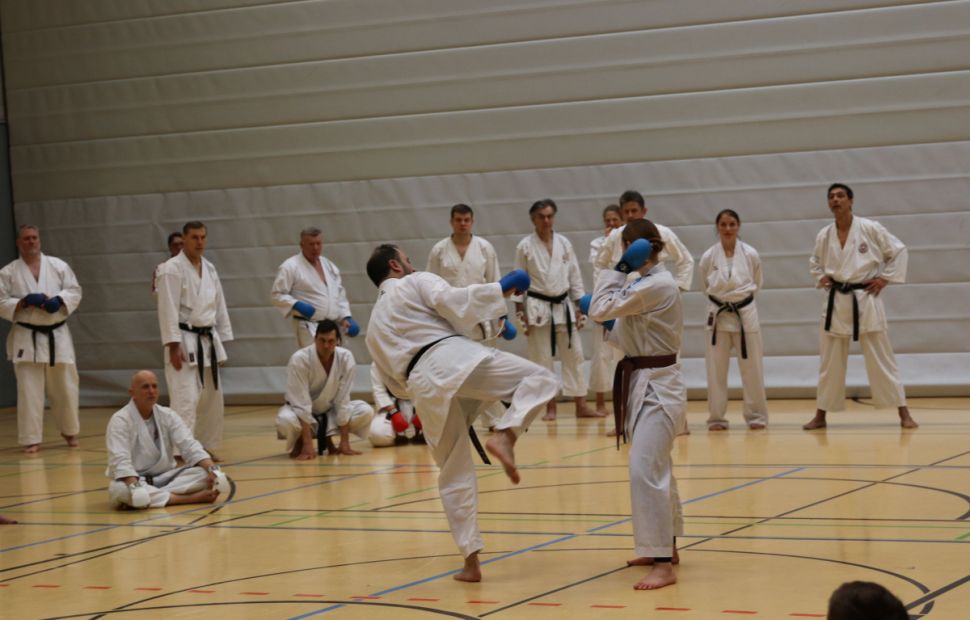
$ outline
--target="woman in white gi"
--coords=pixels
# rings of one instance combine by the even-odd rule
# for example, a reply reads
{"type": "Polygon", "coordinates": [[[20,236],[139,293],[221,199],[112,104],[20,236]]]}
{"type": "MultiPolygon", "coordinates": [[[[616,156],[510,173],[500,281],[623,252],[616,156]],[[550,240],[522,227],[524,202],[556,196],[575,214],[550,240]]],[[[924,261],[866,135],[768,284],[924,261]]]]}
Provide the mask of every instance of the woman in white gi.
{"type": "Polygon", "coordinates": [[[683,530],[682,509],[672,467],[671,451],[677,430],[683,426],[686,410],[686,390],[677,356],[681,344],[683,321],[681,296],[674,278],[658,260],[665,246],[660,233],[650,221],[642,219],[627,223],[622,238],[626,249],[613,271],[604,271],[597,282],[591,301],[590,316],[594,321],[616,320],[610,337],[626,354],[617,367],[619,392],[614,395],[614,411],[619,433],[631,442],[629,467],[632,515],[636,558],[627,563],[634,566],[651,565],[651,572],[634,585],[635,589],[655,589],[677,582],[671,564],[677,563],[676,538],[683,530]],[[628,283],[627,275],[635,270],[642,276],[628,283]]]}
{"type": "Polygon", "coordinates": [[[730,209],[724,209],[716,216],[716,227],[720,240],[703,254],[699,266],[708,300],[706,361],[709,417],[707,422],[709,431],[724,431],[729,426],[725,416],[728,403],[727,378],[732,348],[736,352],[743,388],[743,415],[750,429],[759,430],[767,426],[767,407],[763,375],[763,348],[754,296],[762,287],[762,274],[760,257],[754,248],[738,239],[741,223],[738,214],[730,209]]]}
{"type": "MultiPolygon", "coordinates": [[[[603,325],[596,324],[593,330],[589,388],[595,392],[596,404],[595,408],[598,413],[608,415],[605,402],[605,395],[612,387],[613,374],[617,361],[622,357],[622,353],[617,348],[607,344],[609,332],[603,325]]],[[[602,212],[604,235],[592,240],[590,246],[590,261],[592,268],[594,286],[602,269],[597,266],[597,258],[611,232],[623,225],[621,210],[618,205],[608,205],[602,212]]]]}

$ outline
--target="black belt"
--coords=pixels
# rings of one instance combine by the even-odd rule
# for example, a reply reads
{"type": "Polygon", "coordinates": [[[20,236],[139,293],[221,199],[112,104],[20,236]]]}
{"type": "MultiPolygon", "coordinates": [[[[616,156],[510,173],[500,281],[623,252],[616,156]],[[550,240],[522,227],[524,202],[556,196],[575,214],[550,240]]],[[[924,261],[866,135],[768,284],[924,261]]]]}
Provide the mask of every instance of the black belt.
{"type": "MultiPolygon", "coordinates": [[[[405,378],[408,379],[415,366],[423,355],[435,345],[450,338],[457,336],[457,334],[453,334],[436,340],[421,347],[415,355],[411,359],[407,366],[405,373],[405,378]]],[[[483,462],[488,465],[492,465],[473,427],[469,425],[468,430],[471,441],[483,462]]]]}
{"type": "Polygon", "coordinates": [[[197,365],[200,381],[204,388],[204,352],[202,340],[203,336],[208,336],[210,340],[210,361],[214,385],[214,389],[218,390],[219,386],[219,379],[218,362],[216,354],[215,342],[212,336],[213,329],[211,326],[205,327],[196,327],[180,322],[178,327],[182,330],[197,334],[197,365]]]}
{"type": "Polygon", "coordinates": [[[746,341],[743,320],[739,311],[742,308],[751,304],[754,300],[754,294],[737,303],[728,302],[724,302],[708,294],[709,300],[719,307],[714,315],[712,325],[712,339],[711,344],[716,346],[717,322],[718,316],[723,312],[729,312],[737,314],[740,326],[741,346],[742,359],[747,359],[747,354],[746,341]]]}
{"type": "Polygon", "coordinates": [[[49,350],[49,364],[52,368],[55,364],[55,342],[54,331],[58,328],[66,323],[66,320],[50,325],[38,325],[17,321],[16,324],[29,329],[32,331],[32,345],[34,349],[34,359],[36,362],[36,337],[37,333],[46,334],[48,338],[49,350]]]}
{"type": "Polygon", "coordinates": [[[677,354],[666,354],[668,355],[626,357],[618,362],[614,375],[613,392],[613,405],[617,436],[617,449],[619,449],[620,437],[626,443],[627,439],[625,426],[627,414],[626,409],[629,392],[630,380],[634,371],[641,369],[666,367],[677,363],[677,354]]]}
{"type": "MultiPolygon", "coordinates": [[[[530,290],[529,289],[526,296],[531,297],[550,303],[551,342],[551,352],[552,356],[556,356],[556,334],[553,305],[558,304],[562,304],[568,298],[568,291],[556,296],[549,296],[530,290]]],[[[571,348],[572,324],[571,313],[567,307],[565,311],[567,330],[567,338],[568,348],[571,348]]]]}
{"type": "Polygon", "coordinates": [[[843,294],[850,294],[852,298],[853,328],[853,341],[859,341],[859,316],[858,301],[856,297],[852,292],[856,290],[863,290],[868,286],[864,283],[845,283],[832,280],[831,286],[829,290],[829,294],[824,329],[830,331],[831,324],[834,306],[834,301],[836,292],[843,294]]]}

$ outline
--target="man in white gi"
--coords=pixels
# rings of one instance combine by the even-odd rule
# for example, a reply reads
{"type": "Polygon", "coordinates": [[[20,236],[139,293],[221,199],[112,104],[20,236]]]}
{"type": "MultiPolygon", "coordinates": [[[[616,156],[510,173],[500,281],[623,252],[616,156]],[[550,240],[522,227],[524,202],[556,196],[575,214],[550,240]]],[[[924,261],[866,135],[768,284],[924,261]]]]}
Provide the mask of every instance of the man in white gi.
{"type": "MultiPolygon", "coordinates": [[[[436,243],[429,254],[427,271],[442,277],[449,285],[459,288],[498,281],[500,276],[498,259],[494,247],[482,237],[473,235],[474,213],[468,205],[458,204],[451,207],[450,222],[453,231],[452,235],[436,243]]],[[[491,341],[497,336],[500,329],[498,321],[482,321],[475,329],[480,333],[474,334],[473,339],[491,341]]],[[[484,428],[489,429],[505,410],[501,403],[494,403],[481,415],[484,428]]],[[[507,325],[502,333],[507,340],[510,333],[511,325],[507,325]]]]}
{"type": "Polygon", "coordinates": [[[477,522],[477,480],[470,450],[470,424],[486,405],[498,400],[511,403],[495,426],[496,432],[486,441],[486,449],[501,462],[512,483],[520,482],[514,455],[514,444],[548,400],[554,397],[559,384],[552,372],[512,354],[490,348],[461,335],[483,320],[496,319],[506,313],[506,297],[529,289],[528,275],[517,269],[496,282],[455,289],[435,274],[415,272],[407,256],[394,245],[381,245],[373,253],[367,264],[367,274],[380,290],[368,325],[366,344],[384,384],[398,397],[411,399],[420,413],[428,446],[439,469],[439,491],[453,537],[465,559],[464,567],[454,578],[461,581],[481,581],[481,572],[478,554],[484,546],[477,522]]]}
{"type": "Polygon", "coordinates": [[[631,566],[651,566],[651,571],[633,586],[639,590],[657,589],[677,582],[672,565],[679,562],[675,537],[683,534],[683,516],[671,456],[673,442],[686,417],[686,390],[678,359],[683,329],[682,301],[675,280],[659,260],[664,243],[660,232],[648,219],[627,223],[622,238],[625,250],[614,269],[602,273],[593,292],[590,308],[590,318],[600,322],[615,320],[610,339],[626,353],[616,369],[614,405],[616,425],[623,437],[630,440],[629,461],[632,517],[636,558],[627,562],[631,566]],[[637,279],[628,278],[635,272],[637,279]]]}
{"type": "Polygon", "coordinates": [[[77,435],[79,431],[78,402],[78,376],[72,339],[66,320],[77,309],[83,293],[72,270],[64,261],[41,253],[41,242],[38,228],[29,224],[19,227],[16,242],[20,257],[0,270],[0,316],[12,323],[7,342],[7,357],[14,365],[17,382],[17,410],[18,442],[29,455],[38,452],[43,439],[43,418],[46,392],[59,430],[69,447],[78,447],[77,435]]]}
{"type": "Polygon", "coordinates": [[[207,229],[201,222],[191,221],[183,226],[184,248],[178,255],[162,264],[158,273],[158,312],[162,343],[165,348],[165,376],[169,391],[170,407],[175,410],[216,462],[221,460],[213,451],[221,445],[224,411],[223,391],[219,388],[219,368],[228,359],[223,344],[234,338],[220,281],[216,269],[203,255],[207,241],[207,229]]]}
{"type": "MultiPolygon", "coordinates": [[[[516,313],[528,338],[528,355],[530,360],[549,370],[553,370],[553,358],[559,353],[562,371],[563,396],[574,398],[577,417],[604,417],[606,412],[597,412],[586,404],[588,385],[582,369],[584,358],[579,331],[582,326],[582,317],[576,305],[585,292],[576,255],[569,240],[553,230],[557,206],[550,198],[534,202],[529,211],[535,230],[517,245],[515,267],[527,272],[531,280],[531,287],[523,300],[516,302],[516,313]]],[[[557,410],[555,399],[550,399],[543,420],[556,420],[557,410]]]]}
{"type": "Polygon", "coordinates": [[[376,412],[372,421],[368,438],[374,447],[387,447],[412,443],[426,444],[420,419],[410,400],[395,397],[384,385],[376,365],[372,363],[370,372],[372,389],[376,412]]]}
{"type": "Polygon", "coordinates": [[[313,342],[317,320],[329,319],[339,324],[343,333],[352,337],[359,333],[359,327],[352,317],[350,308],[341,279],[340,272],[334,263],[322,255],[322,233],[319,228],[309,227],[300,232],[300,252],[281,263],[271,291],[272,302],[284,316],[292,320],[299,348],[307,347],[313,342]]]}
{"type": "Polygon", "coordinates": [[[880,293],[890,282],[901,283],[905,281],[908,253],[903,243],[877,222],[852,215],[853,191],[846,184],[834,183],[828,189],[828,205],[836,221],[822,229],[817,237],[814,251],[810,261],[810,270],[818,287],[828,290],[823,310],[820,338],[820,368],[816,415],[802,427],[807,431],[826,427],[826,412],[844,410],[846,372],[850,338],[860,342],[874,402],[877,406],[897,408],[901,427],[917,429],[918,425],[909,414],[903,387],[887,331],[888,325],[880,293]]]}
{"type": "MultiPolygon", "coordinates": [[[[167,244],[169,252],[169,258],[172,258],[178,255],[181,251],[184,244],[182,232],[176,231],[169,234],[167,240],[167,244]]],[[[157,284],[158,270],[164,262],[158,265],[153,272],[151,287],[153,296],[157,296],[157,284]]]]}
{"type": "Polygon", "coordinates": [[[112,415],[107,427],[106,436],[108,463],[106,474],[112,481],[108,488],[110,500],[115,507],[136,508],[157,508],[169,505],[214,502],[219,494],[216,484],[218,468],[178,415],[172,410],[157,404],[159,389],[157,377],[151,371],[143,370],[134,374],[128,393],[132,397],[127,405],[112,415]],[[183,461],[192,466],[178,466],[175,456],[179,452],[183,461]]]}
{"type": "Polygon", "coordinates": [[[367,438],[373,414],[372,406],[363,401],[349,399],[356,373],[356,363],[352,352],[340,346],[339,327],[333,320],[325,319],[318,323],[313,343],[294,352],[287,365],[286,403],[279,410],[276,420],[277,436],[286,440],[286,449],[292,459],[311,460],[323,452],[324,444],[314,450],[313,437],[323,440],[330,454],[355,455],[362,454],[351,448],[349,434],[353,433],[362,439],[367,438]],[[334,447],[332,437],[340,434],[339,448],[334,447]]]}

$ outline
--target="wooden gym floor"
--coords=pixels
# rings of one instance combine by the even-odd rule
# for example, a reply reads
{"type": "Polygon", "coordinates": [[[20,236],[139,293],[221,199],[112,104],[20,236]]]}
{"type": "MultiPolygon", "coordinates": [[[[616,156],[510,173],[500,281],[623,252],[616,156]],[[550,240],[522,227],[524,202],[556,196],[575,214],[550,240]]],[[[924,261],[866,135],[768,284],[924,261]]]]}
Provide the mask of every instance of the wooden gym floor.
{"type": "Polygon", "coordinates": [[[38,456],[24,456],[16,446],[14,411],[0,409],[0,513],[21,523],[0,527],[0,614],[5,618],[428,618],[625,619],[825,618],[827,595],[844,580],[869,580],[885,585],[901,598],[915,618],[963,620],[970,611],[970,399],[913,399],[910,404],[921,429],[901,432],[894,413],[851,402],[846,413],[831,415],[827,431],[800,431],[814,409],[810,401],[773,401],[769,431],[747,432],[732,402],[732,431],[715,434],[705,431],[705,401],[690,402],[691,436],[677,438],[674,457],[687,521],[676,585],[656,592],[636,592],[631,586],[646,569],[624,566],[632,551],[626,459],[605,436],[607,421],[577,421],[563,405],[557,423],[536,422],[517,447],[523,482],[514,488],[497,467],[479,466],[480,521],[486,542],[482,584],[461,584],[450,579],[460,562],[437,497],[435,470],[424,446],[375,449],[358,440],[362,455],[295,463],[285,457],[273,431],[274,407],[235,407],[228,410],[223,456],[238,489],[228,503],[133,512],[112,511],[107,504],[103,432],[110,410],[83,410],[81,449],[69,450],[58,441],[47,442],[38,456]]]}

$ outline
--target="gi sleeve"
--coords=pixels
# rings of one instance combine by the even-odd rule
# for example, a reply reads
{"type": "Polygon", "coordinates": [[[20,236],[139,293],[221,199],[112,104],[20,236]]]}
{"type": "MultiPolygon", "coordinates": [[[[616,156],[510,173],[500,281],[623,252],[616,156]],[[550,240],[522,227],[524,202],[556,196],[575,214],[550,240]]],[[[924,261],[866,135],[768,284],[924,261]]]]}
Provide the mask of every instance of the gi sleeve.
{"type": "Polygon", "coordinates": [[[874,221],[872,236],[878,247],[883,263],[879,276],[892,283],[905,283],[908,261],[908,250],[905,245],[882,225],[874,221]]]}
{"type": "Polygon", "coordinates": [[[338,389],[333,400],[333,408],[336,413],[336,423],[339,428],[349,424],[351,416],[350,396],[356,374],[356,363],[352,355],[347,355],[345,360],[341,360],[346,364],[341,373],[339,380],[338,389]]]}
{"type": "Polygon", "coordinates": [[[430,250],[427,262],[427,271],[440,276],[442,272],[440,253],[438,250],[438,244],[436,243],[430,250]]]}
{"type": "Polygon", "coordinates": [[[490,283],[498,281],[501,275],[499,262],[495,248],[491,244],[487,244],[485,251],[485,260],[486,264],[485,269],[485,282],[490,283]]]}
{"type": "Polygon", "coordinates": [[[281,313],[285,317],[292,315],[292,308],[295,303],[301,301],[289,294],[293,287],[294,274],[285,261],[279,268],[271,289],[271,300],[273,304],[281,313]]]}
{"type": "Polygon", "coordinates": [[[674,264],[672,274],[679,287],[682,291],[689,291],[691,286],[694,264],[693,258],[688,250],[676,235],[671,231],[664,231],[667,233],[663,237],[665,244],[664,252],[668,255],[674,264]]]}
{"type": "Polygon", "coordinates": [[[13,270],[9,267],[0,270],[0,317],[6,320],[13,322],[15,319],[16,308],[21,298],[14,294],[13,280],[14,276],[13,270]]]}
{"type": "Polygon", "coordinates": [[[816,288],[821,288],[821,279],[826,275],[825,270],[825,263],[827,251],[828,239],[827,233],[831,228],[827,226],[820,231],[817,235],[813,252],[810,258],[809,270],[815,281],[816,288]]]}
{"type": "Polygon", "coordinates": [[[55,264],[58,277],[60,281],[60,290],[54,296],[60,296],[65,305],[60,312],[63,312],[65,318],[74,312],[80,304],[82,297],[82,289],[77,280],[73,271],[66,262],[58,260],[55,264]]]}
{"type": "Polygon", "coordinates": [[[633,285],[624,287],[628,275],[614,270],[609,270],[602,273],[595,287],[591,302],[589,315],[592,320],[600,323],[625,316],[629,316],[641,314],[660,308],[669,302],[670,292],[665,286],[645,286],[634,288],[633,285]]]}
{"type": "Polygon", "coordinates": [[[620,243],[621,235],[621,229],[613,229],[603,243],[595,258],[594,267],[600,270],[612,269],[614,265],[610,264],[613,255],[615,254],[617,245],[620,243]]]}
{"type": "Polygon", "coordinates": [[[566,249],[569,255],[568,262],[569,298],[575,302],[585,295],[585,290],[577,258],[570,242],[566,240],[566,249]]]}
{"type": "Polygon", "coordinates": [[[159,323],[162,343],[167,344],[175,342],[181,343],[183,338],[178,324],[179,320],[180,299],[181,293],[181,277],[177,268],[166,262],[158,268],[157,293],[157,303],[159,323]]]}
{"type": "Polygon", "coordinates": [[[212,272],[217,291],[216,294],[216,329],[222,342],[227,342],[232,341],[234,337],[232,330],[229,313],[228,313],[222,286],[218,276],[213,267],[212,272]]]}
{"type": "Polygon", "coordinates": [[[755,289],[750,292],[753,294],[763,289],[763,279],[762,264],[759,253],[751,247],[750,250],[750,263],[752,279],[755,289]]]}
{"type": "Polygon", "coordinates": [[[713,263],[713,252],[709,250],[703,254],[698,264],[699,273],[702,279],[702,289],[707,295],[709,289],[708,278],[711,272],[711,267],[713,263]]]}
{"type": "Polygon", "coordinates": [[[310,397],[310,384],[309,369],[304,368],[300,358],[302,352],[296,351],[291,358],[287,366],[287,385],[285,397],[287,403],[300,421],[309,424],[313,424],[312,407],[312,401],[310,397]]]}
{"type": "Polygon", "coordinates": [[[327,259],[334,279],[334,284],[336,289],[338,306],[339,318],[342,319],[352,315],[349,302],[344,288],[339,270],[335,264],[327,259]]]}
{"type": "Polygon", "coordinates": [[[390,395],[378,370],[376,364],[372,363],[370,373],[372,392],[377,409],[380,410],[387,407],[391,407],[395,405],[394,398],[390,395]]]}
{"type": "Polygon", "coordinates": [[[484,320],[497,319],[508,312],[500,285],[496,283],[473,285],[463,288],[454,288],[441,278],[432,274],[418,274],[421,278],[418,290],[424,303],[433,309],[461,333],[468,333],[479,323],[484,320]]]}
{"type": "Polygon", "coordinates": [[[106,446],[108,454],[108,465],[109,477],[114,480],[131,476],[136,477],[140,475],[134,467],[131,454],[133,443],[132,430],[129,426],[124,416],[116,415],[110,419],[106,432],[106,446]]]}

